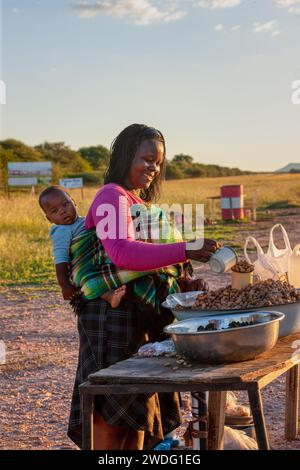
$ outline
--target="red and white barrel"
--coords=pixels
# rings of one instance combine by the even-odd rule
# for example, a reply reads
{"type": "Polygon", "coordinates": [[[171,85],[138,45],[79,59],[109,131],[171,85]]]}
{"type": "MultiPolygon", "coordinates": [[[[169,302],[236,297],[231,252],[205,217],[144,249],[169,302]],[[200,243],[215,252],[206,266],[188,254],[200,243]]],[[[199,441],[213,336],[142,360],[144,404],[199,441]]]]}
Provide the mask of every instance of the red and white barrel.
{"type": "Polygon", "coordinates": [[[222,218],[223,220],[242,219],[244,218],[244,198],[243,185],[230,185],[226,186],[221,186],[221,200],[222,218]]]}

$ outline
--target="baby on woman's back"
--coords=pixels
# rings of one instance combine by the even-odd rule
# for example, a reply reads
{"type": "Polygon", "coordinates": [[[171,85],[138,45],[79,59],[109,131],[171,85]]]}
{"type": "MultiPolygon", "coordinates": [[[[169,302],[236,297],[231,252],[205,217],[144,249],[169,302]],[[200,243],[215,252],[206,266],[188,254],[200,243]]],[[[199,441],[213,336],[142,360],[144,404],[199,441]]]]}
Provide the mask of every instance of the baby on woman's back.
{"type": "MultiPolygon", "coordinates": [[[[76,204],[69,194],[62,188],[58,186],[51,186],[42,191],[39,197],[39,204],[46,216],[47,220],[53,224],[50,230],[50,234],[53,244],[53,251],[57,280],[62,292],[64,300],[72,300],[74,296],[78,293],[78,288],[73,285],[70,278],[70,247],[73,239],[85,231],[85,217],[79,216],[77,212],[76,204]]],[[[127,286],[123,285],[117,289],[108,291],[100,297],[107,301],[114,309],[118,306],[125,293],[127,286]]]]}

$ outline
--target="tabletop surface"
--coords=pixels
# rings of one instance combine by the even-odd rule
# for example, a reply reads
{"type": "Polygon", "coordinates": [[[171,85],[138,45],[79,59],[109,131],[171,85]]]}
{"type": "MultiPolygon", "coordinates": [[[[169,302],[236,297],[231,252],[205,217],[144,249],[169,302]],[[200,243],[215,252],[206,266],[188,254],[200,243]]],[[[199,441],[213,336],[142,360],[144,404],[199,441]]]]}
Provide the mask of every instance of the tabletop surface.
{"type": "Polygon", "coordinates": [[[279,339],[274,348],[253,360],[238,363],[215,365],[208,365],[194,364],[189,368],[182,364],[179,365],[176,358],[161,357],[133,357],[115,364],[90,375],[88,380],[92,384],[113,384],[152,383],[186,384],[205,383],[209,384],[227,382],[242,382],[253,381],[262,376],[284,369],[289,369],[300,362],[300,333],[279,339]]]}

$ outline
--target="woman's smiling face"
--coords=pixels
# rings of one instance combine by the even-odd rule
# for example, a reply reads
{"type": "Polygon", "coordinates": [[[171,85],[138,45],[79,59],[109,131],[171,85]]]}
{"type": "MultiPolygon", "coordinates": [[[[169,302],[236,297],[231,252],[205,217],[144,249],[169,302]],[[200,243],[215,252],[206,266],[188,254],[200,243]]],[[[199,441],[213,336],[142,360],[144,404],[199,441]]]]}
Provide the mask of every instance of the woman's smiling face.
{"type": "Polygon", "coordinates": [[[139,145],[134,158],[128,175],[126,181],[126,185],[128,189],[145,189],[149,187],[154,179],[159,175],[165,157],[164,154],[164,146],[162,142],[154,139],[148,139],[150,140],[145,140],[139,145]]]}

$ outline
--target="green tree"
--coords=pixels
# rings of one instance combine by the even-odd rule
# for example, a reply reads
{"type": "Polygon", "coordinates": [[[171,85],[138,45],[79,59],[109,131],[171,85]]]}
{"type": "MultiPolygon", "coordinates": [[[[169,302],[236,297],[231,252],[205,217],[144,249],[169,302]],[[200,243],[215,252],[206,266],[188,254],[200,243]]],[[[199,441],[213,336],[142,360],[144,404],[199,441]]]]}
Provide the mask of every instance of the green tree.
{"type": "Polygon", "coordinates": [[[195,163],[186,168],[185,171],[185,175],[187,175],[189,177],[205,177],[206,175],[206,173],[203,165],[196,163],[195,163]]]}
{"type": "Polygon", "coordinates": [[[167,162],[166,167],[165,177],[167,180],[170,179],[181,179],[185,177],[185,175],[178,165],[176,165],[171,162],[167,162]]]}
{"type": "Polygon", "coordinates": [[[57,142],[53,143],[45,142],[37,146],[36,145],[35,149],[42,153],[43,160],[47,161],[51,161],[53,165],[53,181],[57,182],[59,178],[67,174],[73,173],[74,174],[78,174],[91,171],[92,169],[89,163],[77,152],[73,150],[66,146],[64,142],[57,142]]]}
{"type": "Polygon", "coordinates": [[[0,185],[4,187],[4,188],[7,187],[7,176],[8,178],[7,169],[7,163],[15,160],[14,152],[13,154],[12,150],[6,150],[0,143],[0,185]]]}
{"type": "Polygon", "coordinates": [[[98,170],[104,167],[107,167],[109,160],[110,155],[110,151],[105,147],[101,145],[97,145],[99,146],[93,146],[80,148],[78,151],[83,158],[89,162],[89,163],[93,169],[98,170]]]}
{"type": "Polygon", "coordinates": [[[175,155],[171,161],[171,163],[183,165],[191,165],[193,162],[193,157],[188,155],[182,154],[177,154],[179,155],[175,155]]]}
{"type": "Polygon", "coordinates": [[[13,158],[11,161],[21,161],[25,162],[30,161],[39,161],[42,159],[42,155],[40,151],[36,148],[27,145],[20,141],[13,139],[7,139],[0,142],[1,147],[2,146],[4,150],[12,152],[13,158]]]}

